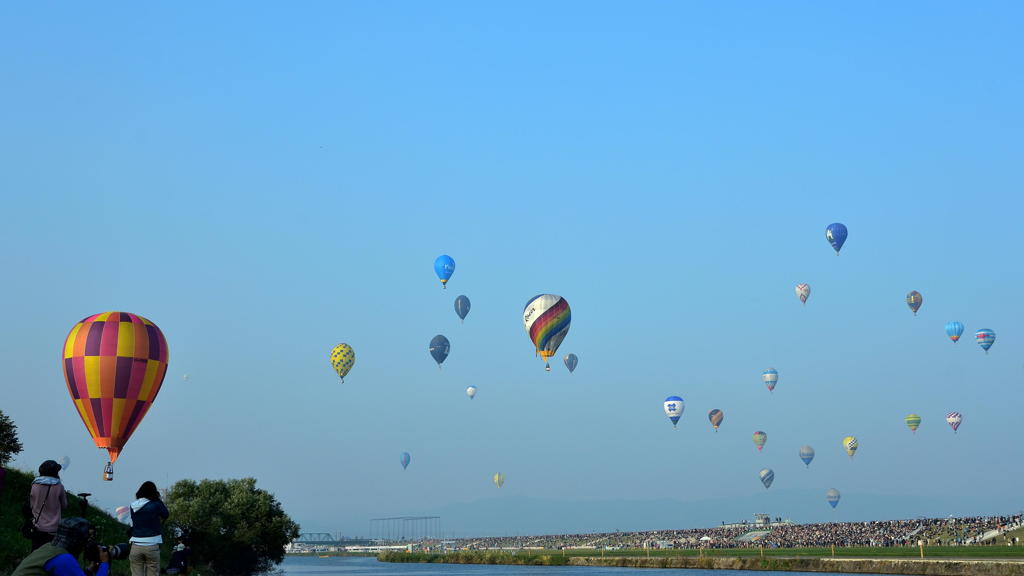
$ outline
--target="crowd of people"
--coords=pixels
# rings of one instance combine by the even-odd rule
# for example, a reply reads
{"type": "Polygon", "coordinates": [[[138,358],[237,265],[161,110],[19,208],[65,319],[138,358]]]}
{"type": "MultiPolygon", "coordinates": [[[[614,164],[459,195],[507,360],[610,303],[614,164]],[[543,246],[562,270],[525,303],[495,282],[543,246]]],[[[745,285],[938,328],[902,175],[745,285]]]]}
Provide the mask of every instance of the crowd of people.
{"type": "Polygon", "coordinates": [[[931,518],[862,522],[797,524],[786,522],[755,523],[696,529],[629,532],[492,537],[459,539],[454,544],[459,548],[475,550],[496,549],[540,549],[605,548],[612,549],[635,548],[715,548],[770,547],[786,548],[807,547],[865,547],[916,546],[920,540],[930,545],[959,545],[982,544],[980,538],[994,530],[1001,532],[1021,526],[1022,518],[1020,514],[1009,516],[946,518],[931,518]]]}

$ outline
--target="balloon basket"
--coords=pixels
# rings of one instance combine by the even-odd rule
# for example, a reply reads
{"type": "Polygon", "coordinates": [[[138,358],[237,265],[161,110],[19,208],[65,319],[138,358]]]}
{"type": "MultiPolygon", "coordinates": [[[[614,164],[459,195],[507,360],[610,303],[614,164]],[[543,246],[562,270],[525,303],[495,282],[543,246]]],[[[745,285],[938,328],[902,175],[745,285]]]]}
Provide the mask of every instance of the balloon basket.
{"type": "Polygon", "coordinates": [[[102,477],[104,481],[113,481],[113,472],[112,463],[108,462],[105,467],[103,472],[102,477]]]}

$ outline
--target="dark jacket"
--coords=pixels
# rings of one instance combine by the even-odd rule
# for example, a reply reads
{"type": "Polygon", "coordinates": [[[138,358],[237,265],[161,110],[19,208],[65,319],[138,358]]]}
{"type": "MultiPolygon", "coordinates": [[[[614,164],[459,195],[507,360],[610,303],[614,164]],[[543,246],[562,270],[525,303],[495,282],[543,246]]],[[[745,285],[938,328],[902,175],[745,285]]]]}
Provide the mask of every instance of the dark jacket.
{"type": "Polygon", "coordinates": [[[162,534],[162,527],[161,520],[168,518],[169,514],[168,510],[162,501],[158,500],[149,500],[141,499],[132,503],[131,508],[131,513],[132,525],[131,536],[140,538],[157,536],[162,534]]]}

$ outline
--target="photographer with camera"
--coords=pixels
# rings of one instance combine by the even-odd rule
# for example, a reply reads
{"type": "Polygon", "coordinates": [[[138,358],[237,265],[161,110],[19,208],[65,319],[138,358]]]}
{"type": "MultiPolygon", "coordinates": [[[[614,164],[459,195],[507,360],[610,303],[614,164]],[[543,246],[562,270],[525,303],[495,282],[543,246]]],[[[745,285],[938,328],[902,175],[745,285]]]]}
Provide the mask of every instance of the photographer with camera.
{"type": "MultiPolygon", "coordinates": [[[[57,528],[56,534],[51,542],[45,543],[31,553],[17,566],[11,576],[85,576],[85,572],[79,564],[77,558],[84,550],[90,538],[90,524],[83,517],[62,518],[57,528]]],[[[99,548],[98,555],[99,566],[94,576],[109,576],[109,556],[106,548],[99,548]]]]}
{"type": "Polygon", "coordinates": [[[130,541],[131,545],[129,559],[132,576],[159,576],[160,560],[160,544],[162,544],[162,524],[169,516],[169,511],[161,500],[155,484],[151,481],[145,481],[136,493],[137,500],[130,504],[132,525],[130,541]]]}

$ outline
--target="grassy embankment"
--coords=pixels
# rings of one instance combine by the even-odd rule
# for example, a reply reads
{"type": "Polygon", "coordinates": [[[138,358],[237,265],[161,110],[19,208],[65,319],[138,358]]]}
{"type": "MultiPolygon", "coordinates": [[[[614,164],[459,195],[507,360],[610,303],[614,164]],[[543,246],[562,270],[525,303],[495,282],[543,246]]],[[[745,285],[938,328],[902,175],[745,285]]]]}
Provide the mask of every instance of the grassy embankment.
{"type": "Polygon", "coordinates": [[[389,552],[378,555],[378,561],[387,562],[485,564],[654,568],[748,570],[949,576],[1024,576],[1024,551],[1022,547],[926,547],[926,559],[920,559],[916,548],[838,548],[833,558],[831,549],[817,548],[764,550],[764,558],[760,549],[708,550],[656,550],[622,550],[606,551],[604,556],[597,550],[548,551],[539,550],[519,551],[480,551],[443,554],[389,552]]]}
{"type": "MultiPolygon", "coordinates": [[[[28,494],[34,476],[28,473],[8,468],[6,478],[5,487],[0,495],[0,575],[8,575],[31,550],[30,542],[21,535],[20,528],[22,521],[21,508],[28,494]]],[[[123,543],[128,540],[127,527],[98,508],[90,506],[85,516],[93,526],[98,528],[100,542],[107,544],[123,543]]],[[[81,499],[68,493],[68,507],[63,514],[68,515],[81,515],[81,499]]],[[[130,574],[127,559],[112,562],[112,573],[117,576],[130,574]]]]}

